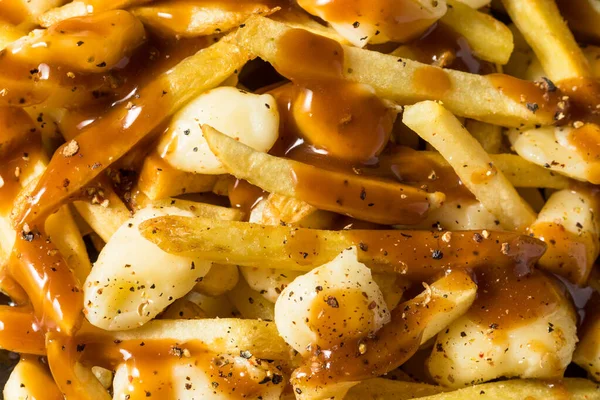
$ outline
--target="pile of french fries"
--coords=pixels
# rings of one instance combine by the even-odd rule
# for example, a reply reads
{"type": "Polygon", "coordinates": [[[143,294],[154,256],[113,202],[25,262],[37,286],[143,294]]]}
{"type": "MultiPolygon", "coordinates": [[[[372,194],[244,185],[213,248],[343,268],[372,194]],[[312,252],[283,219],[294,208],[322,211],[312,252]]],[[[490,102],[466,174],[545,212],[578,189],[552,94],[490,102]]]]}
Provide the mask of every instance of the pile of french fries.
{"type": "Polygon", "coordinates": [[[600,7],[597,0],[329,0],[160,1],[146,0],[0,0],[0,291],[6,300],[0,306],[0,349],[19,355],[2,390],[5,399],[337,399],[600,399],[600,118],[600,7]]]}

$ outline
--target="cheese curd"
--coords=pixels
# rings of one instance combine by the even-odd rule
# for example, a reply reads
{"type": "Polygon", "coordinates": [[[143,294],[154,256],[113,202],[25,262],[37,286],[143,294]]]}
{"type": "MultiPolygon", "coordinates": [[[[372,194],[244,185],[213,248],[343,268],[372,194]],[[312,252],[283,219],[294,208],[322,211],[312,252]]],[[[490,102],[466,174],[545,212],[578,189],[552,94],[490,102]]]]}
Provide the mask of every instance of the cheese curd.
{"type": "Polygon", "coordinates": [[[267,94],[259,95],[250,93],[233,87],[224,86],[209,91],[202,94],[182,108],[173,118],[169,127],[169,131],[160,143],[158,148],[163,158],[175,168],[185,171],[204,174],[223,174],[227,172],[223,165],[211,151],[203,135],[201,127],[204,124],[210,125],[221,132],[259,151],[268,151],[275,143],[278,137],[279,121],[279,114],[275,100],[272,96],[267,94]]]}
{"type": "Polygon", "coordinates": [[[368,44],[378,44],[390,41],[403,42],[414,38],[423,32],[446,13],[447,7],[445,0],[436,1],[422,0],[355,0],[351,1],[335,0],[298,0],[298,4],[306,11],[321,18],[329,23],[339,34],[357,47],[362,47],[368,44]]]}
{"type": "MultiPolygon", "coordinates": [[[[502,377],[537,378],[560,378],[571,359],[577,341],[575,312],[562,293],[556,293],[562,300],[549,311],[542,313],[537,317],[503,330],[496,330],[495,323],[485,327],[474,322],[470,315],[471,311],[453,322],[446,330],[439,333],[426,364],[428,372],[435,381],[444,386],[456,388],[481,383],[502,377]]],[[[526,312],[512,309],[512,313],[526,312]]]]}
{"type": "Polygon", "coordinates": [[[194,286],[197,280],[207,274],[212,263],[193,258],[173,255],[165,252],[141,236],[138,229],[139,224],[146,220],[159,216],[170,215],[193,216],[192,212],[175,207],[154,208],[148,207],[137,212],[135,216],[122,225],[103,248],[84,285],[84,312],[88,320],[95,326],[108,330],[116,330],[131,329],[141,325],[153,318],[167,306],[190,291],[194,286]]]}
{"type": "Polygon", "coordinates": [[[343,252],[335,259],[297,278],[283,290],[275,305],[275,321],[279,332],[286,342],[301,354],[308,355],[310,344],[328,348],[344,340],[363,337],[376,332],[390,320],[390,314],[380,289],[372,278],[370,269],[357,261],[356,247],[343,252]]]}

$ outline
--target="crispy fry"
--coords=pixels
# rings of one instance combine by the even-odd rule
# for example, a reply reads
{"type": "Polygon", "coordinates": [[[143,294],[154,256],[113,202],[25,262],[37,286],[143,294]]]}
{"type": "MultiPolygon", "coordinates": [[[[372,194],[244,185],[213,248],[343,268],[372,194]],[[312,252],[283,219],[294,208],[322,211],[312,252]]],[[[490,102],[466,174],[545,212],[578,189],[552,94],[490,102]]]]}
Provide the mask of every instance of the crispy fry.
{"type": "Polygon", "coordinates": [[[97,0],[92,0],[80,1],[76,0],[59,7],[49,9],[37,18],[38,22],[41,26],[46,28],[66,19],[84,16],[94,13],[117,9],[124,9],[131,6],[142,4],[152,1],[153,0],[113,0],[109,1],[97,0]]]}
{"type": "MultiPolygon", "coordinates": [[[[549,124],[553,123],[553,115],[544,115],[530,112],[525,105],[514,100],[504,94],[493,85],[490,79],[485,77],[451,70],[443,70],[416,62],[357,48],[343,46],[345,56],[343,74],[346,80],[367,84],[373,87],[379,96],[405,104],[410,104],[423,100],[441,100],[449,110],[457,115],[504,126],[518,127],[522,125],[549,124]],[[423,82],[418,75],[435,76],[436,85],[432,85],[430,80],[423,82]]],[[[272,63],[276,62],[278,39],[291,29],[284,24],[260,17],[251,17],[236,34],[237,42],[251,52],[272,63]]]]}
{"type": "Polygon", "coordinates": [[[470,132],[473,137],[475,137],[485,151],[490,154],[494,154],[501,153],[503,136],[501,127],[497,125],[494,125],[474,120],[466,120],[465,125],[466,129],[470,132]]]}
{"type": "Polygon", "coordinates": [[[239,279],[239,272],[237,266],[233,265],[219,264],[213,264],[208,273],[195,285],[194,290],[213,297],[219,296],[234,289],[239,279]]]}
{"type": "Polygon", "coordinates": [[[188,193],[198,193],[211,191],[219,178],[219,175],[207,175],[199,174],[178,170],[165,161],[157,153],[153,153],[145,159],[141,170],[138,184],[140,189],[149,199],[153,200],[162,199],[188,193]]]}
{"type": "Polygon", "coordinates": [[[578,41],[582,41],[591,42],[596,44],[600,44],[600,4],[595,0],[555,0],[562,15],[566,20],[569,27],[575,35],[578,41]]]}
{"type": "Polygon", "coordinates": [[[110,400],[111,397],[94,375],[90,369],[81,365],[78,361],[80,352],[77,352],[75,342],[70,338],[54,333],[49,333],[46,339],[46,343],[48,362],[56,383],[66,399],[97,400],[110,400]]]}
{"type": "Polygon", "coordinates": [[[535,214],[530,208],[520,197],[503,173],[496,168],[488,154],[451,113],[435,102],[422,102],[406,109],[403,118],[403,122],[440,151],[452,166],[463,182],[476,196],[488,210],[494,214],[505,228],[515,230],[525,230],[535,219],[535,214]]]}
{"type": "Polygon", "coordinates": [[[250,3],[229,9],[221,4],[201,3],[187,3],[167,3],[135,7],[130,11],[146,25],[165,36],[188,37],[193,37],[209,35],[216,33],[226,32],[238,26],[252,15],[270,15],[280,8],[271,8],[266,5],[257,3],[250,3]],[[172,18],[164,18],[164,15],[170,15],[172,18]]]}
{"type": "Polygon", "coordinates": [[[548,399],[549,400],[559,400],[567,397],[574,400],[585,400],[597,398],[598,385],[586,379],[574,378],[566,378],[554,384],[550,384],[546,381],[540,380],[531,380],[519,379],[489,383],[473,386],[455,391],[443,393],[421,398],[421,400],[457,400],[470,399],[493,400],[520,400],[528,397],[548,399]]]}
{"type": "Polygon", "coordinates": [[[143,236],[169,253],[196,256],[209,261],[249,266],[307,271],[332,260],[343,250],[352,246],[359,246],[358,261],[366,264],[375,272],[399,273],[419,279],[433,275],[448,268],[468,266],[472,268],[483,265],[491,258],[499,265],[515,262],[525,265],[538,259],[546,247],[536,239],[507,232],[496,232],[480,244],[476,255],[465,251],[464,247],[469,245],[477,231],[453,232],[448,242],[438,240],[443,233],[426,231],[372,230],[329,231],[281,226],[267,226],[242,222],[213,221],[191,218],[168,216],[147,220],[139,226],[143,236]],[[511,243],[509,254],[501,253],[500,243],[511,243]],[[444,257],[436,259],[432,255],[437,249],[444,257]]]}
{"type": "Polygon", "coordinates": [[[38,329],[35,329],[36,323],[36,319],[31,309],[24,307],[14,307],[3,305],[0,308],[0,321],[2,321],[2,330],[0,333],[0,349],[27,354],[45,355],[44,333],[38,329]]]}
{"type": "Polygon", "coordinates": [[[354,174],[329,171],[291,160],[275,157],[255,150],[205,125],[203,131],[211,149],[229,171],[239,179],[244,179],[268,192],[296,198],[304,201],[318,208],[350,215],[371,222],[393,224],[409,224],[419,222],[430,208],[437,208],[444,198],[444,194],[438,193],[430,194],[415,188],[390,181],[370,179],[354,174]],[[317,192],[314,187],[315,179],[319,179],[324,186],[338,187],[344,194],[317,192]]]}
{"type": "Polygon", "coordinates": [[[49,370],[46,365],[40,361],[38,357],[22,356],[20,360],[11,373],[4,387],[3,394],[5,399],[28,399],[33,398],[37,399],[60,400],[65,398],[58,388],[49,370]]]}
{"type": "MultiPolygon", "coordinates": [[[[503,173],[513,186],[523,188],[542,188],[563,189],[569,187],[572,181],[567,178],[548,169],[535,164],[517,155],[505,153],[506,154],[490,154],[493,164],[503,173]]],[[[439,153],[431,151],[423,151],[422,154],[440,165],[447,165],[448,163],[439,153]]]]}
{"type": "Polygon", "coordinates": [[[38,16],[50,9],[61,5],[67,0],[12,0],[0,2],[0,15],[11,24],[18,25],[20,24],[24,26],[31,27],[38,16]]]}
{"type": "Polygon", "coordinates": [[[351,389],[344,399],[347,400],[405,400],[419,398],[439,393],[446,390],[442,387],[422,383],[410,382],[405,382],[379,378],[365,380],[351,389]]]}
{"type": "Polygon", "coordinates": [[[506,64],[508,61],[513,50],[513,40],[511,31],[507,26],[491,16],[478,11],[465,4],[457,0],[447,0],[448,5],[448,9],[445,15],[441,18],[441,22],[449,26],[455,31],[466,38],[475,55],[481,59],[487,61],[500,64],[506,64]]]}
{"type": "Polygon", "coordinates": [[[259,319],[267,321],[274,321],[274,304],[268,301],[258,292],[250,288],[248,284],[242,276],[239,280],[235,288],[227,294],[228,298],[244,318],[253,319],[259,319]]]}
{"type": "Polygon", "coordinates": [[[218,353],[239,354],[240,350],[245,350],[249,351],[258,358],[280,360],[287,360],[291,357],[288,345],[281,339],[273,322],[244,319],[218,319],[176,320],[154,320],[137,329],[125,331],[109,332],[98,329],[85,323],[75,338],[78,343],[111,343],[115,340],[128,341],[168,340],[177,343],[199,342],[205,346],[206,350],[218,353]]]}
{"type": "Polygon", "coordinates": [[[557,81],[572,78],[587,77],[591,76],[590,68],[586,59],[565,22],[562,18],[554,0],[502,0],[503,5],[510,16],[538,57],[545,71],[552,80],[557,81]]]}
{"type": "Polygon", "coordinates": [[[62,255],[77,279],[81,282],[84,282],[91,269],[91,265],[87,251],[80,232],[70,211],[68,205],[64,205],[54,214],[48,217],[45,224],[46,231],[50,238],[62,255]]]}
{"type": "Polygon", "coordinates": [[[23,31],[7,23],[0,22],[0,51],[6,47],[13,42],[25,34],[23,31]]]}
{"type": "Polygon", "coordinates": [[[247,53],[224,39],[184,60],[175,67],[139,90],[139,98],[135,107],[129,107],[124,103],[113,108],[103,119],[92,125],[77,137],[79,157],[64,157],[63,151],[67,144],[60,148],[52,159],[47,171],[32,194],[36,201],[30,204],[17,219],[22,224],[26,219],[33,220],[42,218],[50,213],[102,172],[115,160],[121,157],[147,135],[165,118],[170,115],[191,98],[201,92],[217,85],[242,66],[249,58],[247,53]],[[96,147],[97,134],[103,134],[105,141],[102,151],[96,147]],[[70,183],[68,187],[57,187],[53,182],[68,179],[70,183]],[[91,165],[98,166],[91,169],[91,165]]]}

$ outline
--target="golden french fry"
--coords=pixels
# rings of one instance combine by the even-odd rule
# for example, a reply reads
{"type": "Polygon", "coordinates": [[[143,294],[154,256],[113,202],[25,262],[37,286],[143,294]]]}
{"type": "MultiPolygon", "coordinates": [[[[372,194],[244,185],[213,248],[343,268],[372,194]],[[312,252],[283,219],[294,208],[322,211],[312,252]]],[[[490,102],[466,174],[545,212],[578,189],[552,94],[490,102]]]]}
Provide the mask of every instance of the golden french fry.
{"type": "Polygon", "coordinates": [[[403,400],[414,399],[436,394],[446,390],[442,387],[423,383],[409,382],[378,378],[374,378],[363,381],[349,390],[343,400],[403,400]]]}
{"type": "Polygon", "coordinates": [[[263,359],[284,360],[290,359],[290,350],[288,346],[279,335],[273,322],[234,318],[217,318],[215,319],[178,320],[153,320],[141,327],[133,330],[110,332],[98,329],[88,324],[84,324],[75,338],[76,342],[82,344],[93,343],[106,344],[114,346],[114,341],[171,341],[175,344],[194,343],[194,342],[202,344],[206,350],[217,353],[238,354],[242,350],[250,351],[255,357],[263,359]]]}
{"type": "Polygon", "coordinates": [[[194,290],[212,297],[220,296],[233,289],[239,281],[239,272],[237,266],[233,265],[219,264],[213,264],[213,265],[207,274],[195,285],[194,290]]]}
{"type": "Polygon", "coordinates": [[[131,215],[126,206],[113,190],[108,187],[104,190],[104,200],[108,200],[108,204],[104,205],[100,204],[93,204],[89,201],[77,201],[72,204],[79,214],[100,237],[103,241],[107,242],[114,233],[131,215]]]}
{"type": "Polygon", "coordinates": [[[4,22],[0,22],[0,51],[6,47],[10,44],[18,39],[27,33],[18,28],[14,26],[4,22]]]}
{"type": "Polygon", "coordinates": [[[598,43],[600,42],[600,4],[595,0],[556,0],[556,2],[561,14],[566,20],[569,26],[579,41],[598,43]]]}
{"type": "Polygon", "coordinates": [[[288,9],[284,9],[270,16],[270,19],[284,23],[289,26],[296,28],[301,28],[309,31],[332,39],[340,43],[349,44],[349,43],[345,38],[341,36],[332,28],[321,24],[316,21],[308,14],[295,8],[288,9]]]}
{"type": "Polygon", "coordinates": [[[37,399],[60,400],[65,398],[58,388],[46,365],[40,361],[38,357],[22,356],[19,362],[14,368],[4,386],[3,393],[5,399],[37,399]]]}
{"type": "Polygon", "coordinates": [[[151,153],[144,161],[140,174],[138,183],[139,187],[149,199],[153,200],[162,199],[188,193],[199,193],[211,191],[219,178],[219,175],[206,175],[193,173],[179,170],[174,167],[164,160],[156,153],[151,153]]]}
{"type": "Polygon", "coordinates": [[[483,265],[492,257],[499,266],[517,261],[523,265],[535,261],[543,254],[545,247],[541,242],[528,236],[505,232],[491,232],[489,238],[479,243],[474,242],[474,235],[477,231],[452,232],[447,242],[439,239],[443,233],[426,231],[368,230],[331,231],[252,224],[244,222],[207,220],[172,216],[150,219],[140,225],[141,235],[171,254],[192,255],[214,262],[258,267],[307,271],[331,261],[343,250],[354,245],[359,248],[358,261],[366,264],[375,272],[399,273],[419,279],[434,275],[451,267],[463,267],[468,264],[471,269],[483,265]],[[501,252],[501,243],[509,243],[510,252],[501,252]],[[468,251],[477,243],[477,252],[468,251]]]}
{"type": "Polygon", "coordinates": [[[187,101],[203,91],[216,86],[244,65],[249,58],[249,54],[224,39],[184,60],[170,70],[162,74],[139,90],[139,97],[133,107],[123,103],[114,107],[100,120],[83,131],[75,140],[78,157],[69,157],[69,143],[74,150],[73,142],[69,142],[58,149],[51,161],[45,174],[32,195],[36,200],[23,210],[16,220],[21,223],[45,217],[101,173],[113,162],[125,154],[168,116],[174,112],[187,101]],[[65,187],[54,182],[69,180],[69,185],[65,187]],[[98,137],[102,137],[102,146],[98,147],[98,137]]]}
{"type": "Polygon", "coordinates": [[[573,78],[590,77],[591,73],[588,63],[567,25],[561,15],[554,0],[501,0],[512,20],[519,29],[539,59],[545,71],[551,80],[558,81],[573,78]]]}
{"type": "Polygon", "coordinates": [[[230,8],[226,4],[196,3],[197,4],[187,2],[179,3],[170,3],[154,4],[131,8],[131,12],[147,26],[165,36],[188,37],[194,37],[226,32],[238,26],[252,15],[270,15],[280,8],[272,8],[264,4],[254,3],[240,4],[230,8]],[[170,18],[164,18],[167,14],[170,18]]]}
{"type": "Polygon", "coordinates": [[[4,1],[0,3],[0,14],[3,18],[5,20],[12,24],[17,25],[21,24],[25,26],[35,25],[34,21],[36,20],[38,16],[47,11],[63,4],[66,0],[12,0],[10,1],[4,1]]]}
{"type": "Polygon", "coordinates": [[[94,13],[117,9],[124,9],[136,5],[147,3],[152,0],[114,0],[110,1],[96,0],[88,0],[82,1],[76,0],[68,3],[60,7],[49,9],[38,17],[37,20],[41,26],[46,28],[66,19],[84,16],[94,13]]]}
{"type": "Polygon", "coordinates": [[[448,9],[445,15],[441,18],[441,22],[449,26],[460,35],[466,38],[472,50],[474,55],[483,60],[504,65],[507,63],[513,50],[513,40],[511,31],[508,27],[496,19],[489,15],[478,11],[458,0],[447,0],[448,5],[448,9]]]}
{"type": "Polygon", "coordinates": [[[387,224],[413,224],[423,220],[429,209],[437,208],[444,198],[443,194],[437,192],[431,194],[409,186],[389,181],[371,179],[350,173],[334,172],[291,160],[275,157],[268,154],[256,151],[240,142],[205,125],[202,130],[211,149],[230,173],[240,179],[244,179],[268,192],[296,198],[323,210],[338,212],[371,222],[387,224]],[[317,179],[321,186],[338,189],[324,192],[314,188],[317,179]]]}
{"type": "Polygon", "coordinates": [[[44,355],[46,352],[44,341],[44,333],[40,330],[35,330],[33,327],[37,324],[36,318],[31,309],[24,307],[13,307],[4,304],[0,308],[0,318],[3,328],[0,332],[0,349],[27,354],[44,355]]]}
{"type": "MultiPolygon", "coordinates": [[[[562,189],[567,188],[573,183],[570,179],[553,171],[538,165],[514,154],[502,153],[504,154],[490,154],[489,156],[496,167],[503,173],[513,186],[523,188],[543,188],[562,189]]],[[[423,151],[419,153],[441,166],[445,166],[449,165],[442,155],[436,152],[430,151],[423,151]]]]}
{"type": "Polygon", "coordinates": [[[536,218],[535,214],[531,209],[520,197],[513,186],[499,169],[495,167],[491,158],[479,144],[453,115],[438,103],[427,101],[409,107],[404,111],[403,122],[436,148],[452,166],[463,182],[485,207],[494,214],[505,228],[515,230],[525,230],[536,218]]]}
{"type": "MultiPolygon", "coordinates": [[[[294,371],[291,381],[295,388],[301,388],[299,399],[310,399],[312,393],[333,395],[337,392],[330,388],[342,389],[344,384],[354,384],[358,381],[387,373],[401,365],[415,353],[424,340],[433,336],[459,316],[465,313],[476,296],[476,285],[464,271],[454,271],[425,287],[424,291],[416,297],[401,304],[391,312],[391,321],[385,325],[374,335],[358,341],[350,339],[334,351],[315,351],[304,365],[294,371]],[[364,352],[357,351],[360,342],[366,347],[364,352]]],[[[322,396],[316,398],[329,398],[322,396]]],[[[344,389],[349,390],[347,385],[344,389]]]]}
{"type": "Polygon", "coordinates": [[[77,279],[81,282],[84,282],[91,269],[91,265],[87,251],[80,232],[71,213],[68,205],[64,205],[58,211],[47,218],[45,224],[46,232],[59,251],[62,255],[77,279]]]}
{"type": "Polygon", "coordinates": [[[227,294],[227,297],[240,313],[243,318],[252,319],[258,319],[268,321],[274,321],[274,304],[265,299],[260,293],[250,288],[248,284],[242,276],[239,280],[235,288],[227,294]]]}
{"type": "Polygon", "coordinates": [[[600,293],[593,293],[591,298],[586,307],[586,318],[578,333],[579,342],[573,355],[573,361],[588,372],[590,378],[600,383],[600,315],[598,307],[600,304],[600,293]]]}
{"type": "MultiPolygon", "coordinates": [[[[537,124],[547,125],[553,123],[554,112],[539,112],[534,113],[527,108],[525,103],[504,93],[502,88],[506,79],[502,76],[492,75],[487,77],[451,70],[445,70],[413,61],[362,49],[340,45],[344,55],[343,78],[349,81],[367,84],[373,87],[379,96],[404,104],[410,104],[424,100],[441,100],[449,110],[457,115],[504,126],[518,127],[523,125],[530,126],[537,124]]],[[[284,24],[261,17],[251,17],[236,34],[237,42],[254,54],[277,66],[278,40],[293,29],[284,24]]],[[[509,79],[511,84],[529,85],[517,79],[509,79]]],[[[530,90],[536,92],[535,85],[530,90]]]]}
{"type": "Polygon", "coordinates": [[[49,366],[56,383],[66,399],[97,400],[110,400],[111,396],[94,375],[90,369],[80,364],[78,360],[81,353],[77,351],[75,342],[71,338],[52,332],[47,335],[46,340],[46,347],[49,366]]]}
{"type": "Polygon", "coordinates": [[[574,378],[565,378],[552,384],[545,380],[519,379],[482,384],[450,392],[442,393],[426,397],[422,397],[421,400],[457,400],[470,399],[493,400],[522,400],[528,397],[552,400],[560,400],[566,397],[573,400],[581,400],[598,399],[598,385],[586,379],[574,378]]]}
{"type": "Polygon", "coordinates": [[[466,129],[470,132],[473,137],[475,137],[485,151],[490,154],[494,154],[501,153],[503,136],[501,127],[497,125],[494,125],[474,120],[466,120],[465,125],[466,129]]]}

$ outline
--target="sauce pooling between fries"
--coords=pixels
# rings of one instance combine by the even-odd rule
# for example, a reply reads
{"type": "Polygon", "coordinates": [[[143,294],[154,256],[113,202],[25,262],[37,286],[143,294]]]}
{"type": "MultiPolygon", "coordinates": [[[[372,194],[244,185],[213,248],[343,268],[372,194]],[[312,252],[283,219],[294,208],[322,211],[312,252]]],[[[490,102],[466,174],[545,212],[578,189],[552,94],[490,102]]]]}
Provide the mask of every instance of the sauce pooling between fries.
{"type": "MultiPolygon", "coordinates": [[[[96,2],[0,51],[0,244],[1,288],[16,306],[0,306],[0,348],[47,358],[39,373],[51,376],[65,398],[110,398],[108,388],[119,398],[278,398],[292,390],[300,400],[344,395],[355,383],[390,373],[432,343],[426,382],[456,388],[506,377],[561,379],[574,351],[578,324],[587,324],[580,338],[588,349],[595,331],[588,321],[578,321],[562,278],[582,287],[594,280],[594,264],[600,250],[597,214],[600,210],[594,165],[600,161],[600,84],[592,75],[553,81],[546,77],[536,83],[498,72],[498,66],[475,55],[472,36],[459,34],[443,14],[455,1],[327,0],[159,3],[131,0],[112,5],[96,2]],[[183,171],[170,164],[157,147],[159,137],[179,134],[169,130],[192,100],[221,85],[236,86],[244,96],[255,96],[246,88],[265,77],[276,83],[255,91],[275,98],[279,123],[278,141],[266,152],[243,143],[240,132],[222,132],[202,125],[202,139],[227,170],[226,176],[185,172],[187,180],[210,183],[205,190],[228,196],[230,208],[213,205],[227,203],[226,197],[175,198],[188,192],[175,178],[159,184],[158,173],[181,178],[183,171]],[[525,202],[488,153],[511,153],[498,120],[522,136],[532,129],[556,129],[557,142],[591,165],[585,182],[556,183],[563,214],[550,207],[551,194],[537,192],[525,202]],[[159,290],[143,266],[117,265],[107,277],[95,266],[86,282],[75,260],[79,251],[90,264],[81,236],[93,237],[104,263],[115,262],[106,251],[97,225],[133,226],[130,216],[145,208],[185,207],[186,216],[157,215],[133,228],[152,246],[143,263],[168,257],[214,263],[184,298],[176,294],[177,277],[163,275],[171,290],[159,290]],[[344,251],[356,251],[356,262],[368,267],[370,274],[351,288],[311,287],[306,319],[289,312],[300,344],[319,331],[304,353],[283,340],[276,307],[294,297],[295,278],[317,268],[337,268],[329,263],[344,251]],[[203,292],[201,283],[222,264],[233,265],[239,284],[218,294],[203,292]],[[496,148],[450,127],[481,117],[490,135],[498,135],[496,148]],[[388,320],[374,331],[373,310],[382,306],[357,287],[368,284],[389,307],[388,320]],[[133,308],[137,313],[127,331],[108,332],[111,320],[133,308]],[[58,210],[67,214],[64,241],[45,222],[58,210]],[[498,211],[527,214],[521,219],[536,223],[503,232],[509,224],[498,211]],[[402,108],[413,109],[436,100],[426,125],[402,108]],[[255,300],[266,293],[265,285],[279,296],[274,309],[255,300]],[[168,298],[168,308],[150,314],[148,304],[168,298]],[[76,202],[80,221],[73,221],[69,204],[76,202]],[[496,199],[486,188],[503,186],[496,199]],[[250,60],[259,56],[275,69],[250,60]],[[463,159],[455,148],[472,154],[463,159]],[[166,190],[144,190],[165,184],[166,190]],[[108,385],[95,378],[108,375],[108,385]],[[570,129],[561,143],[561,129],[570,129]],[[257,320],[263,314],[276,322],[257,320]]],[[[61,14],[59,9],[36,20],[26,5],[11,8],[9,24],[29,20],[36,26],[61,14]]],[[[470,9],[465,16],[496,29],[509,29],[489,15],[470,9]]],[[[557,164],[531,166],[531,182],[520,189],[537,189],[536,178],[557,164]]],[[[132,248],[125,256],[143,260],[132,248]]],[[[590,291],[567,286],[574,294],[590,291]]],[[[194,271],[199,262],[185,262],[194,271]]]]}

